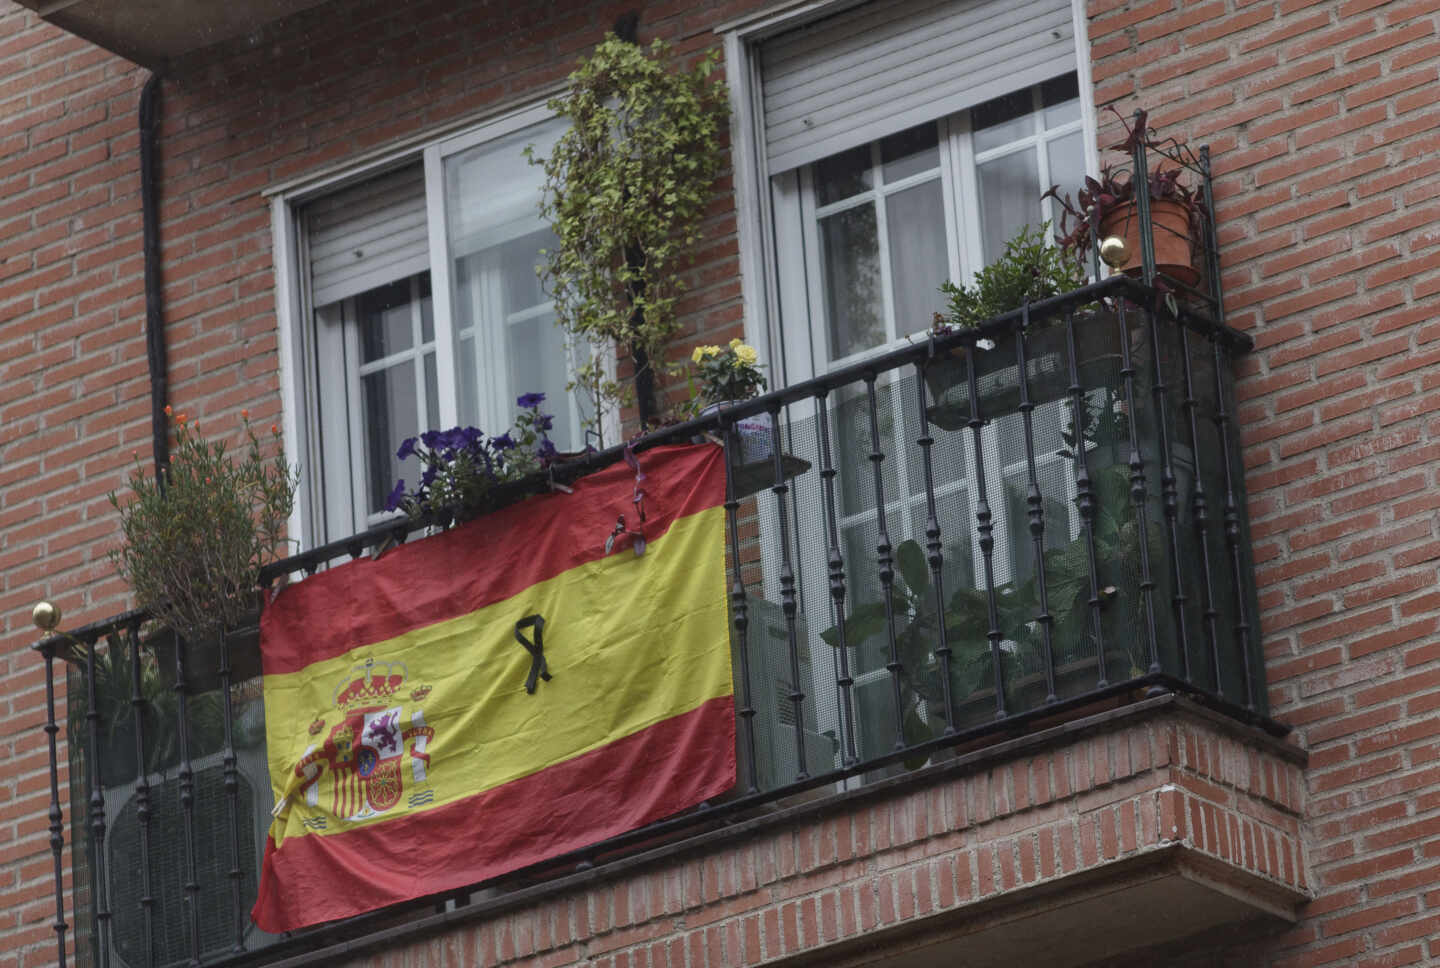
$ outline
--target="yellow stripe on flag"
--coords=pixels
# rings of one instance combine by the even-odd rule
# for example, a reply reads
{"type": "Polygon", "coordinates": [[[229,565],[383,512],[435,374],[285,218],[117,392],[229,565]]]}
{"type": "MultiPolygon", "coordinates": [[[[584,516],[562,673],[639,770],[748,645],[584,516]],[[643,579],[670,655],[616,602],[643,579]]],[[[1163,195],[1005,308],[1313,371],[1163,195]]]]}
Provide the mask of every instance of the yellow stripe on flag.
{"type": "Polygon", "coordinates": [[[626,551],[572,568],[495,604],[309,665],[300,671],[264,677],[271,779],[284,782],[275,799],[290,798],[270,832],[277,846],[288,837],[337,834],[359,825],[332,814],[332,776],[321,776],[313,806],[299,793],[295,767],[343,718],[335,703],[336,693],[370,661],[373,669],[404,670],[405,679],[393,697],[377,700],[375,706],[402,709],[400,728],[408,727],[416,709],[434,732],[424,751],[430,757],[423,783],[413,781],[408,753],[402,768],[406,793],[421,790],[434,794],[414,805],[405,799],[372,823],[441,806],[546,769],[731,693],[724,571],[724,509],[716,506],[675,521],[639,558],[626,551]],[[553,678],[528,695],[523,687],[532,659],[515,637],[516,621],[534,613],[544,616],[544,654],[553,678]]]}

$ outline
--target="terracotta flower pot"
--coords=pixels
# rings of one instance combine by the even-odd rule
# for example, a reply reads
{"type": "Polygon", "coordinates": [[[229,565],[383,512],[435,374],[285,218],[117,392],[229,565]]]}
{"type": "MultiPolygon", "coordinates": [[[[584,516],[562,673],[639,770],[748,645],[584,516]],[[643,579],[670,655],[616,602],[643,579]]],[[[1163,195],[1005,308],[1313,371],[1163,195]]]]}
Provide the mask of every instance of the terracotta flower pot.
{"type": "MultiPolygon", "coordinates": [[[[1188,214],[1184,206],[1170,199],[1150,199],[1150,208],[1156,270],[1186,285],[1195,285],[1200,275],[1193,266],[1191,233],[1188,214]]],[[[1124,240],[1130,258],[1120,270],[1132,276],[1140,276],[1143,266],[1137,205],[1131,202],[1106,214],[1100,224],[1100,237],[1119,236],[1124,240]]]]}

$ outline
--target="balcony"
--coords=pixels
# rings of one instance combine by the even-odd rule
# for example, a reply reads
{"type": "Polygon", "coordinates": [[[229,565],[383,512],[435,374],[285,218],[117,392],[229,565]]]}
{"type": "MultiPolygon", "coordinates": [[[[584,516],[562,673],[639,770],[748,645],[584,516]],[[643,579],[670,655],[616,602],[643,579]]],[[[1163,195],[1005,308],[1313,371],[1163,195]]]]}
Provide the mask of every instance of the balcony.
{"type": "MultiPolygon", "coordinates": [[[[781,818],[820,816],[868,797],[919,795],[977,765],[1036,763],[1090,734],[1182,714],[1252,758],[1233,798],[1254,797],[1253,817],[1298,812],[1297,756],[1272,739],[1286,731],[1268,718],[1232,399],[1231,361],[1249,346],[1244,337],[1198,312],[1166,309],[1147,286],[1120,276],[995,319],[973,332],[933,334],[887,355],[666,430],[635,444],[641,462],[650,447],[707,436],[728,442],[725,506],[736,711],[738,786],[719,801],[503,878],[293,937],[266,936],[248,922],[271,806],[255,630],[233,629],[212,643],[153,633],[137,611],[52,637],[39,645],[50,685],[68,675],[69,839],[76,892],[56,920],[62,938],[70,911],[83,963],[169,965],[184,962],[239,963],[329,947],[416,917],[431,926],[607,872],[619,878],[637,856],[678,856],[781,818]],[[741,435],[755,415],[769,415],[769,434],[741,435]]],[[[1124,883],[1107,889],[1140,899],[1170,898],[1193,912],[1187,932],[1257,915],[1284,918],[1304,894],[1292,820],[1276,819],[1279,854],[1260,848],[1222,863],[1213,820],[1194,814],[1192,855],[1171,849],[1186,838],[1161,835],[1141,866],[1124,866],[1124,883]]],[[[426,539],[406,521],[305,553],[268,569],[262,577],[304,576],[385,544],[426,539]]],[[[1156,753],[1125,761],[1155,785],[1146,803],[1191,789],[1166,770],[1197,767],[1185,739],[1154,740],[1156,753]]],[[[1080,788],[1071,777],[1028,783],[1024,800],[1033,805],[1080,788]]],[[[987,920],[1012,952],[1034,912],[987,920]]],[[[619,459],[618,450],[556,467],[561,483],[619,459]]],[[[57,890],[62,886],[62,821],[53,821],[57,890]]],[[[1088,925],[1099,894],[1066,903],[1088,925]]]]}

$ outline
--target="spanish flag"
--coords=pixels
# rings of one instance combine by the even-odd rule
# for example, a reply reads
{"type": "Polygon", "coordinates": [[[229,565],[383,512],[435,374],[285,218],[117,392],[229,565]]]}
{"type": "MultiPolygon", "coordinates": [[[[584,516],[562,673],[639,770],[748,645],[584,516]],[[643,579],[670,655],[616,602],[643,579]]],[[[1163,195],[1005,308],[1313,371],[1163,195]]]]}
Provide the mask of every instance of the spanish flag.
{"type": "Polygon", "coordinates": [[[281,590],[263,611],[261,635],[269,765],[276,802],[253,918],[266,932],[286,931],[473,884],[587,846],[696,805],[735,785],[734,716],[724,566],[724,456],[720,447],[704,445],[652,449],[642,454],[645,522],[640,525],[634,500],[637,473],[622,462],[579,480],[570,494],[554,493],[530,499],[446,532],[328,570],[281,590]],[[607,542],[620,515],[646,538],[643,556],[624,538],[607,554],[607,542]]]}

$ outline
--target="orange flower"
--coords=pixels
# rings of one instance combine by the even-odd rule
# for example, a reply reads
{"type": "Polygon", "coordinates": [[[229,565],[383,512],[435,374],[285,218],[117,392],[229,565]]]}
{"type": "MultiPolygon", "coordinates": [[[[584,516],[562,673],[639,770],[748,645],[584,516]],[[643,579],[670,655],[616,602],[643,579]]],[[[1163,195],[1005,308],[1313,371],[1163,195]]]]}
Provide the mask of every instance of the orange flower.
{"type": "Polygon", "coordinates": [[[248,409],[242,409],[241,413],[242,419],[249,420],[249,413],[248,409]]]}
{"type": "Polygon", "coordinates": [[[270,428],[272,434],[277,435],[279,433],[277,425],[272,424],[270,428]]]}

